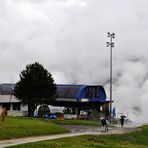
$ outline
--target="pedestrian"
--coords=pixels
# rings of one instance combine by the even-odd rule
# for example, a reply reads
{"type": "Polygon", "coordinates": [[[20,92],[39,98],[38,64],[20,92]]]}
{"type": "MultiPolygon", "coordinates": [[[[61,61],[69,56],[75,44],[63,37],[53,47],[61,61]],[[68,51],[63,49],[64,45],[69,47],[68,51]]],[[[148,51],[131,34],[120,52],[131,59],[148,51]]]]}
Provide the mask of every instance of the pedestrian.
{"type": "Polygon", "coordinates": [[[2,122],[2,129],[6,128],[5,127],[5,120],[7,112],[7,110],[5,106],[4,109],[3,107],[1,112],[2,122]]]}
{"type": "Polygon", "coordinates": [[[121,116],[120,120],[121,126],[122,128],[124,125],[124,116],[121,116]]]}
{"type": "Polygon", "coordinates": [[[100,119],[103,129],[104,132],[108,131],[108,127],[106,118],[104,117],[103,117],[100,119]]]}

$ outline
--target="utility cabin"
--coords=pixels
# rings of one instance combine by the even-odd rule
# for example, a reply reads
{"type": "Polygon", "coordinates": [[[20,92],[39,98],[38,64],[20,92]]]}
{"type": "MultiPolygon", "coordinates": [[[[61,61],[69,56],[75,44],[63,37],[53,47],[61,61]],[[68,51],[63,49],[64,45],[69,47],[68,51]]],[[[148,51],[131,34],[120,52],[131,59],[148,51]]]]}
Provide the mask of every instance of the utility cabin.
{"type": "Polygon", "coordinates": [[[2,83],[4,84],[0,84],[0,112],[2,108],[5,107],[7,108],[7,115],[10,116],[26,116],[28,113],[28,109],[27,105],[22,104],[21,101],[22,100],[20,100],[14,96],[14,90],[15,84],[7,83],[2,83]]]}
{"type": "MultiPolygon", "coordinates": [[[[75,114],[79,118],[82,113],[85,112],[85,111],[90,113],[92,118],[96,118],[104,116],[108,117],[109,115],[109,102],[111,102],[107,100],[106,93],[103,87],[104,86],[96,85],[57,85],[57,96],[56,100],[55,105],[59,106],[63,106],[71,109],[71,114],[75,114]]],[[[70,112],[69,110],[66,112],[70,112]]]]}

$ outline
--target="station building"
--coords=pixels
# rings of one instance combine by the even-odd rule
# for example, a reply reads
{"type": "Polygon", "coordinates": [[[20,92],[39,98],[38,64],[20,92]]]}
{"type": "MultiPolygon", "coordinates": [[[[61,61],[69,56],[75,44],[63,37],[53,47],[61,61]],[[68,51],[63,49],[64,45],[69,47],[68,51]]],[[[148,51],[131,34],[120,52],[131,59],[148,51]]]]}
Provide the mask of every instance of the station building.
{"type": "MultiPolygon", "coordinates": [[[[72,114],[79,116],[81,110],[90,110],[95,113],[97,113],[97,116],[109,116],[109,105],[110,101],[108,100],[107,99],[105,90],[103,86],[99,85],[72,85],[58,84],[57,87],[57,97],[55,103],[51,105],[59,106],[63,106],[67,108],[71,108],[72,110],[72,114]]],[[[24,105],[20,102],[22,101],[18,99],[13,95],[14,93],[13,89],[14,91],[15,84],[10,84],[6,83],[8,84],[0,84],[0,108],[6,106],[8,111],[8,115],[15,115],[19,116],[27,115],[28,108],[27,105],[24,105]]]]}
{"type": "Polygon", "coordinates": [[[109,105],[110,101],[108,100],[107,99],[105,90],[103,86],[99,85],[68,85],[62,84],[64,85],[57,85],[57,92],[58,96],[57,96],[55,104],[58,106],[61,106],[70,107],[73,109],[73,113],[79,115],[81,110],[91,110],[96,112],[97,114],[98,112],[98,116],[109,116],[109,105]]]}

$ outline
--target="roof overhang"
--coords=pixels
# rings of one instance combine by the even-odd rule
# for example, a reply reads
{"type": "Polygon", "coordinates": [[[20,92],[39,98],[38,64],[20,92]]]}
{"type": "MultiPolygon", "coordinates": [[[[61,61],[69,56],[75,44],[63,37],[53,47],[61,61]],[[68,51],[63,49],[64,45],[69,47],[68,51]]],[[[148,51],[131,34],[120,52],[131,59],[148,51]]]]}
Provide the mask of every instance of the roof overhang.
{"type": "Polygon", "coordinates": [[[0,103],[17,103],[21,101],[19,100],[13,95],[0,95],[0,103]]]}

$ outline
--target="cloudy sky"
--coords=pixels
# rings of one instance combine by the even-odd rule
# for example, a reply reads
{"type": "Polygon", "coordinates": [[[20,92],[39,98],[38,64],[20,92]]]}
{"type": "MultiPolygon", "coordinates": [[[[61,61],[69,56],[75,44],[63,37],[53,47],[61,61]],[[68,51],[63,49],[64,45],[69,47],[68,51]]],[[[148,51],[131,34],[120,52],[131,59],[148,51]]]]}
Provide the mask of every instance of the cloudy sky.
{"type": "Polygon", "coordinates": [[[20,72],[25,68],[26,64],[32,63],[36,61],[40,63],[53,74],[56,83],[85,84],[103,84],[106,90],[109,99],[109,48],[106,47],[106,41],[108,41],[107,34],[108,31],[116,33],[115,44],[115,48],[113,48],[113,101],[114,99],[117,112],[128,113],[131,118],[139,121],[148,122],[148,118],[145,117],[147,113],[148,95],[148,38],[148,8],[147,10],[148,0],[83,0],[0,0],[0,68],[0,83],[14,83],[18,81],[20,72]]]}

